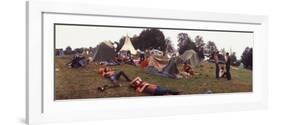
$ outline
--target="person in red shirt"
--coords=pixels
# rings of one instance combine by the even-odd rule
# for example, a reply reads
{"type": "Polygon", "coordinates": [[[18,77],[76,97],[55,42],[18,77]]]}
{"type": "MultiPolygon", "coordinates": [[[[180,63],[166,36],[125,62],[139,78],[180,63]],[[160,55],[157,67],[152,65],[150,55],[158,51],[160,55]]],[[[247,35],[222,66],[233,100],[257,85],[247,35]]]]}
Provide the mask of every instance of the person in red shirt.
{"type": "Polygon", "coordinates": [[[185,62],[183,66],[183,71],[187,73],[188,76],[194,75],[194,71],[193,71],[191,66],[186,62],[185,62]]]}

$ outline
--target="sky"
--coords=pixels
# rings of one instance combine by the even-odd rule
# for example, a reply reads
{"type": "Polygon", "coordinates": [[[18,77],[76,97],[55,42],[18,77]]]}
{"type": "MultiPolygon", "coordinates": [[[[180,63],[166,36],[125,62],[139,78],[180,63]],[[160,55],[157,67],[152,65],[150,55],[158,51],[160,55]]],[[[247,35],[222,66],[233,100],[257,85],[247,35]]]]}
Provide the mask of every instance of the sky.
{"type": "MultiPolygon", "coordinates": [[[[87,26],[67,25],[56,25],[56,48],[61,48],[65,49],[67,46],[71,46],[73,48],[90,47],[94,47],[98,44],[103,41],[107,41],[109,40],[113,42],[115,41],[119,41],[122,36],[127,36],[132,37],[135,35],[139,35],[144,28],[132,28],[110,27],[87,26]]],[[[202,36],[205,43],[209,41],[214,41],[216,45],[219,50],[225,48],[226,52],[231,52],[229,51],[235,52],[238,60],[246,47],[253,47],[254,40],[253,37],[253,33],[230,32],[208,31],[183,30],[160,29],[163,33],[165,37],[170,39],[175,48],[177,45],[177,35],[180,33],[187,33],[192,40],[198,35],[202,36]]]]}

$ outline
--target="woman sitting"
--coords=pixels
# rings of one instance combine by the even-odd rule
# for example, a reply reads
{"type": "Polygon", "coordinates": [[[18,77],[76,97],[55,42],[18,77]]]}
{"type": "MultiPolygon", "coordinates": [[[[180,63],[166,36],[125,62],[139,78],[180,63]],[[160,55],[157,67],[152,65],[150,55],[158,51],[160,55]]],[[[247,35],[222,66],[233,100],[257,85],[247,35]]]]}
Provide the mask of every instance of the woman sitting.
{"type": "Polygon", "coordinates": [[[183,68],[181,72],[180,71],[180,75],[181,75],[185,78],[187,79],[193,76],[194,75],[194,71],[193,71],[191,66],[186,62],[185,62],[183,66],[183,68]]]}
{"type": "Polygon", "coordinates": [[[180,93],[181,92],[171,90],[163,87],[157,86],[159,85],[152,84],[142,81],[143,80],[139,77],[137,77],[129,84],[133,87],[134,87],[137,92],[144,93],[142,92],[154,95],[179,95],[180,93]]]}
{"type": "Polygon", "coordinates": [[[114,84],[112,85],[118,85],[117,83],[117,79],[118,81],[122,75],[129,83],[131,80],[123,71],[119,71],[117,72],[112,69],[113,68],[105,67],[105,68],[101,68],[99,69],[99,73],[102,77],[107,78],[114,84]]]}
{"type": "Polygon", "coordinates": [[[187,73],[188,75],[189,76],[194,75],[194,72],[191,66],[186,62],[185,62],[183,66],[183,71],[187,73]]]}

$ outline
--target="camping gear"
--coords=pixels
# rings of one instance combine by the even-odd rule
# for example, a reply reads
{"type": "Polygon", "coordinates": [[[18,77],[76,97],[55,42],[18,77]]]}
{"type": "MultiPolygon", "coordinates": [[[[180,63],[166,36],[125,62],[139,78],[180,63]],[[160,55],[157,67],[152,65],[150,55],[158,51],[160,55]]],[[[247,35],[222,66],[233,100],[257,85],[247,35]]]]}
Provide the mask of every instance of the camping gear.
{"type": "Polygon", "coordinates": [[[151,66],[156,68],[158,71],[162,71],[163,68],[168,64],[169,60],[169,59],[165,57],[161,57],[152,55],[150,55],[148,59],[148,65],[146,66],[151,66]]]}
{"type": "Polygon", "coordinates": [[[193,50],[187,50],[181,55],[180,55],[177,61],[178,63],[182,63],[186,62],[192,66],[193,67],[194,67],[200,64],[200,60],[198,54],[193,50]]]}
{"type": "Polygon", "coordinates": [[[178,70],[175,58],[171,58],[169,61],[169,63],[162,69],[162,73],[167,74],[168,74],[169,77],[176,78],[176,76],[179,72],[179,70],[178,70]]]}
{"type": "Polygon", "coordinates": [[[125,39],[125,41],[121,49],[119,50],[122,51],[130,51],[131,54],[136,55],[137,53],[137,52],[132,43],[128,35],[127,35],[125,39]]]}
{"type": "Polygon", "coordinates": [[[178,70],[175,58],[173,58],[169,60],[167,58],[163,58],[162,56],[162,58],[156,57],[151,55],[149,58],[149,64],[148,62],[147,72],[150,74],[156,75],[164,77],[174,78],[178,78],[176,77],[179,72],[179,70],[178,70]]]}
{"type": "Polygon", "coordinates": [[[81,56],[77,55],[70,61],[72,62],[67,65],[70,65],[70,68],[77,68],[86,66],[86,61],[84,56],[81,56]]]}
{"type": "Polygon", "coordinates": [[[152,49],[151,51],[150,49],[150,55],[161,56],[165,55],[164,54],[162,51],[156,49],[152,49]]]}
{"type": "Polygon", "coordinates": [[[93,57],[94,61],[98,61],[98,62],[102,61],[106,61],[112,59],[114,57],[115,53],[114,47],[112,43],[113,42],[107,41],[101,43],[94,49],[93,53],[93,57]]]}

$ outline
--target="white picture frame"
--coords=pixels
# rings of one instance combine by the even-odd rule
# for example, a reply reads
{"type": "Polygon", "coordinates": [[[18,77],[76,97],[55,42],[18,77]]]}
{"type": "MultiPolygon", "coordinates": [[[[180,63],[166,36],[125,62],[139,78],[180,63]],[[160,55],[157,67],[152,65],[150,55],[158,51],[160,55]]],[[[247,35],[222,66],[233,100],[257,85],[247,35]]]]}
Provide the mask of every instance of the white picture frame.
{"type": "Polygon", "coordinates": [[[113,119],[126,118],[160,116],[189,114],[228,111],[233,111],[259,109],[267,108],[267,46],[264,46],[267,41],[267,23],[268,18],[265,16],[213,13],[205,12],[186,12],[175,10],[167,10],[140,8],[130,8],[84,4],[77,4],[49,2],[38,2],[32,1],[26,3],[26,46],[27,68],[26,80],[26,120],[28,124],[35,124],[53,122],[80,121],[87,120],[113,119]],[[220,30],[249,31],[254,32],[254,45],[253,49],[254,53],[253,88],[253,92],[244,93],[191,95],[156,97],[142,97],[118,98],[73,100],[65,101],[54,101],[53,70],[53,44],[51,44],[53,40],[53,31],[51,23],[72,23],[93,24],[93,22],[103,24],[110,24],[114,23],[120,25],[126,23],[126,25],[141,25],[177,27],[181,24],[189,24],[189,28],[201,29],[220,30]]]}

